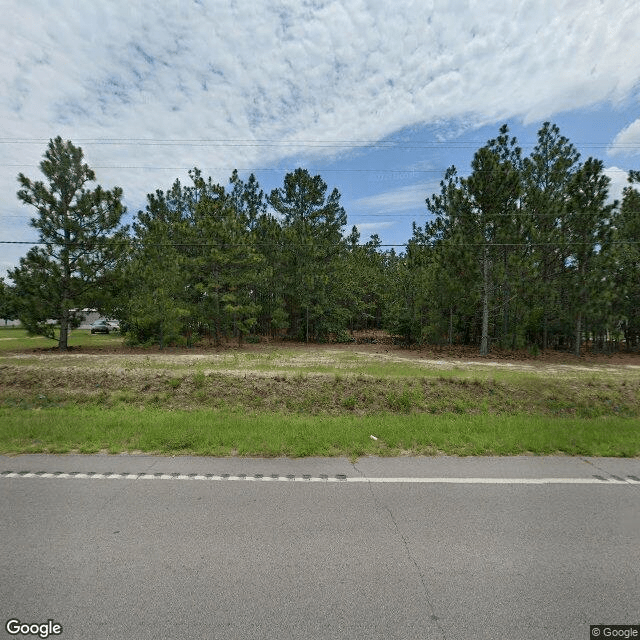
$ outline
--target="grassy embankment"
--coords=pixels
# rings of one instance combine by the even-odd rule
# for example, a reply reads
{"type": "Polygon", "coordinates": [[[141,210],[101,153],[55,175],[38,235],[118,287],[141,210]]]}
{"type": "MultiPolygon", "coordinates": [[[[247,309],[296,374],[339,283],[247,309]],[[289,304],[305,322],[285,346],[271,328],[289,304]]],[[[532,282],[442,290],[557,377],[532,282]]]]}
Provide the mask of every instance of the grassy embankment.
{"type": "Polygon", "coordinates": [[[53,345],[51,341],[28,337],[18,329],[0,329],[0,453],[128,451],[213,455],[265,455],[269,456],[438,454],[483,455],[546,454],[640,456],[640,369],[621,365],[563,366],[547,364],[519,366],[428,362],[391,349],[377,353],[354,346],[349,349],[249,346],[245,350],[117,353],[122,341],[117,335],[90,336],[88,331],[75,331],[69,344],[83,347],[66,354],[33,350],[53,345]],[[109,348],[104,353],[86,352],[99,346],[109,348]]]}

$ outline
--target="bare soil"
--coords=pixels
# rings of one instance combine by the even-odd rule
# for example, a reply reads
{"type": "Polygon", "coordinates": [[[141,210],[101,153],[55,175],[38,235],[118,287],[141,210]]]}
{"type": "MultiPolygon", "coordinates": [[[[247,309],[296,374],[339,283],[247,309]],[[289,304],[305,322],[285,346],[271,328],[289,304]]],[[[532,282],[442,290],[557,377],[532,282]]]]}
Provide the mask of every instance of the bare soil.
{"type": "Polygon", "coordinates": [[[535,356],[526,352],[494,351],[487,357],[480,357],[475,348],[463,347],[409,349],[391,343],[388,337],[372,335],[350,344],[304,344],[286,341],[237,344],[229,343],[217,348],[207,344],[189,348],[74,347],[65,353],[48,349],[5,352],[0,365],[0,406],[32,408],[78,404],[149,406],[179,409],[227,407],[251,411],[283,411],[316,414],[440,413],[518,413],[591,416],[602,415],[640,416],[640,355],[634,353],[596,354],[589,351],[579,358],[564,352],[551,351],[535,356]],[[378,363],[382,372],[385,364],[400,363],[417,365],[415,375],[383,375],[359,373],[378,363]],[[492,374],[498,370],[530,373],[527,377],[492,374]]]}
{"type": "Polygon", "coordinates": [[[308,350],[308,361],[323,359],[323,354],[331,358],[331,352],[368,354],[386,361],[416,361],[437,366],[454,366],[473,365],[496,366],[528,371],[541,368],[546,369],[551,365],[569,368],[586,369],[596,368],[611,369],[621,367],[640,369],[640,352],[617,351],[608,353],[596,350],[593,345],[585,345],[579,357],[567,351],[551,349],[535,354],[525,350],[506,350],[494,348],[487,356],[480,356],[476,346],[446,346],[404,347],[393,343],[393,339],[382,331],[355,333],[355,342],[343,344],[335,343],[305,343],[286,340],[263,340],[257,344],[230,340],[218,347],[210,343],[202,343],[189,348],[171,346],[161,349],[157,346],[149,347],[110,346],[100,347],[70,347],[66,354],[55,348],[21,350],[22,354],[33,354],[68,355],[72,354],[137,356],[146,355],[161,356],[170,360],[172,356],[191,356],[195,358],[228,354],[232,353],[267,354],[273,351],[295,351],[308,350]]]}

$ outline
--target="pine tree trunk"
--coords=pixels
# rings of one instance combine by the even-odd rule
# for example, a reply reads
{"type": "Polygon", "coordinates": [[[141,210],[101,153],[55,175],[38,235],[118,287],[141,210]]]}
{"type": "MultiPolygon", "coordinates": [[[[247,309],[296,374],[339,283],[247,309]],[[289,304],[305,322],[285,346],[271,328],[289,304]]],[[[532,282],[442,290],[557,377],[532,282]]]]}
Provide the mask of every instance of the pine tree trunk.
{"type": "Polygon", "coordinates": [[[509,314],[510,296],[511,295],[510,290],[507,250],[505,248],[503,256],[504,277],[503,286],[502,317],[502,334],[500,340],[501,346],[506,347],[508,343],[509,324],[510,322],[509,314]]]}
{"type": "Polygon", "coordinates": [[[575,340],[575,355],[579,357],[580,356],[581,336],[581,312],[578,312],[576,321],[575,340]]]}
{"type": "Polygon", "coordinates": [[[60,321],[60,325],[59,348],[62,351],[66,351],[68,348],[68,327],[69,325],[68,310],[64,308],[60,321]]]}
{"type": "Polygon", "coordinates": [[[489,267],[488,250],[485,246],[483,260],[483,304],[482,327],[480,354],[484,356],[488,354],[489,309],[489,267]]]}

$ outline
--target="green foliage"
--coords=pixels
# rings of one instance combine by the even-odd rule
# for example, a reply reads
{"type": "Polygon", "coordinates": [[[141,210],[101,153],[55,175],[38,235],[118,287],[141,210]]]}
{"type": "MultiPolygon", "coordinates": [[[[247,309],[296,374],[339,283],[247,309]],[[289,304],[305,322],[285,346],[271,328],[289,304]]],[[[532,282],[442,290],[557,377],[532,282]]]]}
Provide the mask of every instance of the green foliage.
{"type": "Polygon", "coordinates": [[[387,396],[387,402],[389,409],[405,413],[409,413],[413,408],[418,407],[422,404],[423,398],[422,394],[419,389],[413,389],[409,387],[405,387],[401,392],[391,391],[387,396]]]}
{"type": "Polygon", "coordinates": [[[117,187],[110,191],[105,191],[99,186],[90,191],[86,186],[95,180],[95,174],[83,161],[83,151],[58,137],[50,142],[40,167],[46,181],[33,181],[20,173],[18,177],[21,187],[17,195],[22,202],[35,208],[38,214],[30,223],[38,232],[39,245],[30,249],[17,268],[8,272],[13,284],[11,289],[12,311],[30,333],[45,336],[58,341],[61,351],[66,349],[69,330],[79,325],[82,319],[81,308],[101,307],[109,289],[110,280],[127,252],[127,229],[119,227],[124,210],[121,202],[122,190],[117,187]],[[60,331],[55,330],[51,322],[56,321],[60,331]]]}
{"type": "Polygon", "coordinates": [[[614,299],[614,305],[618,312],[618,328],[622,330],[628,349],[640,347],[640,193],[634,185],[640,182],[640,172],[631,171],[629,175],[629,185],[623,190],[623,198],[616,222],[616,240],[620,243],[616,246],[615,277],[614,281],[616,295],[614,299]]]}
{"type": "Polygon", "coordinates": [[[12,295],[12,289],[6,285],[3,278],[0,278],[0,319],[7,320],[11,320],[16,319],[17,315],[16,306],[16,302],[12,295]]]}
{"type": "Polygon", "coordinates": [[[343,329],[339,329],[335,334],[334,341],[339,344],[346,344],[353,343],[355,340],[353,336],[347,331],[343,329]]]}
{"type": "Polygon", "coordinates": [[[635,419],[618,417],[572,418],[556,418],[523,414],[504,416],[458,414],[428,415],[423,414],[364,416],[313,416],[297,414],[267,413],[244,414],[228,410],[164,411],[152,408],[142,411],[119,407],[56,408],[46,407],[37,411],[0,407],[0,452],[5,454],[24,453],[65,453],[73,450],[91,454],[104,449],[112,452],[141,451],[153,453],[221,456],[244,455],[274,457],[401,455],[409,452],[416,455],[481,455],[564,454],[568,455],[636,457],[640,454],[640,438],[635,419]],[[378,439],[374,442],[369,435],[374,433],[378,439]]]}
{"type": "Polygon", "coordinates": [[[184,187],[177,180],[167,195],[161,191],[149,195],[146,210],[139,212],[134,227],[136,247],[128,268],[129,277],[135,278],[139,285],[122,307],[120,315],[129,331],[132,341],[142,343],[152,340],[163,346],[196,335],[211,336],[216,344],[233,333],[241,339],[255,326],[260,306],[255,299],[254,286],[271,273],[262,256],[254,247],[253,237],[247,226],[255,221],[255,214],[232,206],[235,201],[245,202],[237,192],[239,182],[235,173],[234,192],[230,197],[221,186],[203,178],[199,170],[195,169],[190,174],[192,185],[184,187]]]}
{"type": "Polygon", "coordinates": [[[579,166],[579,154],[567,138],[561,135],[558,126],[545,122],[538,133],[538,142],[531,155],[523,160],[523,207],[526,235],[532,245],[523,263],[524,271],[524,321],[530,342],[535,342],[543,351],[559,340],[559,321],[563,315],[563,278],[566,268],[567,254],[563,236],[563,223],[567,214],[567,188],[579,166]]]}
{"type": "Polygon", "coordinates": [[[325,337],[333,326],[343,324],[345,315],[338,300],[342,292],[340,277],[340,268],[346,252],[346,243],[341,232],[346,223],[346,214],[340,203],[340,194],[336,188],[327,196],[327,186],[319,175],[311,176],[306,169],[297,169],[285,176],[283,187],[272,191],[268,199],[271,206],[282,221],[283,260],[277,274],[283,280],[282,299],[288,314],[289,329],[292,334],[304,340],[325,337]]]}
{"type": "Polygon", "coordinates": [[[82,161],[81,150],[59,139],[51,142],[42,165],[49,186],[21,177],[20,199],[39,210],[35,224],[43,243],[29,252],[6,286],[0,282],[0,315],[18,316],[29,330],[66,344],[66,333],[80,322],[79,308],[94,307],[119,320],[129,344],[192,345],[203,338],[213,342],[255,340],[259,334],[291,340],[351,342],[354,330],[386,328],[400,344],[475,344],[484,355],[493,347],[581,350],[586,340],[595,350],[608,351],[625,339],[627,348],[640,348],[640,196],[635,188],[640,172],[632,172],[621,206],[608,200],[609,183],[601,161],[591,158],[581,163],[579,154],[554,124],[543,123],[534,150],[526,158],[505,125],[475,153],[466,178],[453,166],[444,173],[439,192],[425,199],[429,219],[423,227],[415,224],[405,252],[383,251],[378,236],[363,244],[357,226],[345,233],[347,219],[337,188],[330,191],[321,177],[299,168],[285,175],[283,185],[266,196],[254,175],[245,180],[234,170],[226,189],[193,168],[188,185],[176,180],[169,190],[148,194],[145,210],[137,213],[131,239],[117,225],[122,214],[121,190],[86,189],[94,174],[82,161]]]}
{"type": "Polygon", "coordinates": [[[357,404],[357,398],[353,395],[346,398],[343,398],[341,402],[342,407],[347,408],[345,409],[353,410],[356,408],[357,404]]]}
{"type": "Polygon", "coordinates": [[[205,386],[206,380],[206,376],[204,372],[198,370],[193,376],[193,384],[196,389],[201,389],[205,386]]]}
{"type": "Polygon", "coordinates": [[[579,154],[554,124],[545,123],[539,132],[538,144],[529,157],[523,159],[515,138],[509,137],[506,126],[474,155],[469,178],[460,178],[454,166],[446,172],[439,192],[425,201],[433,219],[423,228],[416,226],[404,258],[393,265],[390,302],[385,308],[385,326],[408,342],[478,344],[485,355],[494,343],[504,348],[522,348],[536,343],[542,350],[551,346],[579,351],[581,343],[590,337],[605,341],[619,334],[618,327],[630,327],[627,320],[639,306],[622,303],[640,290],[637,278],[625,278],[623,272],[633,273],[633,250],[625,248],[635,238],[631,210],[639,211],[631,188],[625,192],[629,206],[626,223],[617,221],[617,203],[608,203],[608,181],[601,162],[592,158],[580,165],[579,154]],[[616,235],[621,241],[622,251],[615,246],[616,235]]]}

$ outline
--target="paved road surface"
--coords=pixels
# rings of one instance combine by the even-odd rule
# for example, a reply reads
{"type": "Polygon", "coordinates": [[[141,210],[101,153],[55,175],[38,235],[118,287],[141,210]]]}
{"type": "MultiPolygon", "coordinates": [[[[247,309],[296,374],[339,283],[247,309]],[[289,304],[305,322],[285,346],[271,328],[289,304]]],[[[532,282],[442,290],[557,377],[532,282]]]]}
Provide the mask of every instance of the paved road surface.
{"type": "Polygon", "coordinates": [[[289,639],[360,638],[369,640],[410,639],[589,639],[589,624],[640,624],[640,460],[560,458],[364,458],[354,465],[344,459],[272,460],[134,456],[38,456],[0,457],[0,595],[1,637],[9,637],[4,622],[43,623],[50,619],[62,626],[61,639],[289,639]]]}

